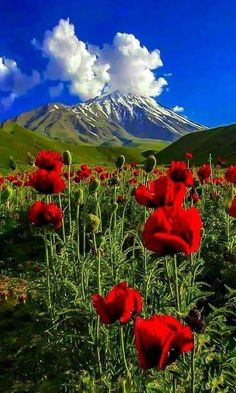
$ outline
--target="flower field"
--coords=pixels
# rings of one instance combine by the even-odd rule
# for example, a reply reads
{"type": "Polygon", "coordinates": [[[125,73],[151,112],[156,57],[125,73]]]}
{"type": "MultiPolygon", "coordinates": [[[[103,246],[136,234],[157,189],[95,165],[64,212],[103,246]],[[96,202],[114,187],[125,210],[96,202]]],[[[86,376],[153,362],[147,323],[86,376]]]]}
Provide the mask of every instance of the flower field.
{"type": "Polygon", "coordinates": [[[172,161],[168,167],[159,167],[154,156],[149,156],[141,166],[134,162],[127,163],[123,155],[118,157],[113,167],[108,169],[98,165],[92,167],[86,164],[75,167],[69,150],[62,155],[56,152],[41,150],[36,157],[29,157],[29,169],[19,173],[12,160],[10,175],[0,176],[0,368],[0,391],[6,393],[114,392],[131,393],[193,393],[214,392],[231,393],[236,392],[236,347],[235,343],[236,301],[236,201],[235,193],[236,166],[228,167],[222,158],[209,161],[196,169],[192,164],[194,157],[188,151],[182,161],[172,161]]]}

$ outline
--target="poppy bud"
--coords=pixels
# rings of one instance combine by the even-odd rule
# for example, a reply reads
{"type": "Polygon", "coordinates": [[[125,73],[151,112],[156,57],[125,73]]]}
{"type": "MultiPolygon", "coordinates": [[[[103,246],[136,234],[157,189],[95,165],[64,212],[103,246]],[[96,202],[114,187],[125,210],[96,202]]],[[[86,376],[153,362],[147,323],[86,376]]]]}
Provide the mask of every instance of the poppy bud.
{"type": "Polygon", "coordinates": [[[89,191],[94,192],[97,190],[100,185],[100,183],[99,179],[96,179],[96,178],[90,182],[89,187],[89,191]]]}
{"type": "Polygon", "coordinates": [[[8,187],[4,189],[1,193],[1,201],[4,202],[5,202],[12,198],[13,194],[13,189],[10,187],[8,187]]]}
{"type": "Polygon", "coordinates": [[[144,169],[146,173],[148,173],[152,172],[156,165],[156,159],[154,155],[150,155],[152,156],[149,156],[146,160],[144,164],[144,169]]]}
{"type": "Polygon", "coordinates": [[[118,176],[114,176],[110,178],[108,182],[108,183],[110,186],[114,186],[119,185],[120,181],[119,177],[118,176]]]}
{"type": "Polygon", "coordinates": [[[16,165],[12,156],[10,156],[9,163],[9,167],[13,170],[17,169],[16,168],[16,165]]]}
{"type": "Polygon", "coordinates": [[[89,214],[87,217],[87,219],[86,232],[90,233],[93,232],[93,233],[97,232],[100,224],[100,218],[97,216],[93,214],[89,214]]]}
{"type": "Polygon", "coordinates": [[[66,150],[63,154],[63,161],[65,165],[71,165],[72,163],[72,158],[71,154],[69,150],[66,150]]]}
{"type": "Polygon", "coordinates": [[[198,309],[194,308],[195,309],[190,310],[186,318],[185,319],[186,323],[189,325],[192,330],[198,333],[202,333],[205,329],[205,322],[201,313],[198,309]]]}
{"type": "Polygon", "coordinates": [[[78,189],[75,194],[76,200],[77,200],[77,204],[79,205],[83,204],[84,200],[84,192],[82,188],[78,188],[78,189]]]}
{"type": "Polygon", "coordinates": [[[98,233],[96,237],[97,249],[101,249],[105,243],[105,238],[102,233],[98,233]]]}
{"type": "Polygon", "coordinates": [[[27,161],[29,165],[34,166],[35,160],[34,155],[33,157],[29,151],[27,154],[27,161]]]}
{"type": "Polygon", "coordinates": [[[116,168],[121,169],[122,169],[125,163],[125,159],[124,155],[120,155],[117,160],[115,166],[116,164],[116,168]]]}

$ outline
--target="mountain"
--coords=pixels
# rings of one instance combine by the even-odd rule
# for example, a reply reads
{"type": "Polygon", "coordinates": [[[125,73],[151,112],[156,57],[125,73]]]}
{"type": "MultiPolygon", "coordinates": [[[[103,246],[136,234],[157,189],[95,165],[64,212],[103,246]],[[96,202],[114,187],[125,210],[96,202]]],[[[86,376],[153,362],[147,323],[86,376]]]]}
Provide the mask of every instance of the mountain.
{"type": "Polygon", "coordinates": [[[132,94],[122,94],[118,91],[98,97],[76,105],[65,105],[57,103],[43,106],[29,112],[24,113],[14,118],[14,122],[33,131],[39,132],[53,138],[71,142],[78,142],[94,144],[122,145],[141,138],[155,139],[169,141],[174,141],[187,133],[203,129],[203,127],[194,123],[159,104],[153,99],[149,97],[143,97],[132,94]]]}
{"type": "Polygon", "coordinates": [[[113,166],[115,161],[119,155],[124,154],[127,162],[135,161],[142,162],[147,154],[146,153],[150,148],[151,145],[157,152],[164,147],[167,143],[156,141],[151,142],[143,140],[142,144],[136,143],[130,147],[116,146],[112,147],[108,147],[75,143],[69,143],[57,140],[52,140],[51,138],[33,132],[22,127],[15,123],[9,121],[0,128],[0,138],[1,142],[0,147],[0,174],[9,172],[9,157],[12,156],[17,165],[24,168],[27,163],[27,153],[29,152],[34,156],[40,149],[51,150],[56,150],[62,153],[66,150],[70,150],[71,152],[74,164],[82,163],[95,164],[99,163],[105,166],[113,166]]]}
{"type": "Polygon", "coordinates": [[[183,160],[185,152],[192,152],[194,157],[194,164],[201,164],[208,161],[209,153],[211,153],[213,161],[218,157],[222,157],[226,159],[228,164],[232,164],[236,162],[236,123],[228,126],[222,126],[186,135],[175,142],[169,145],[163,150],[156,154],[157,160],[159,164],[166,164],[173,160],[183,160]]]}

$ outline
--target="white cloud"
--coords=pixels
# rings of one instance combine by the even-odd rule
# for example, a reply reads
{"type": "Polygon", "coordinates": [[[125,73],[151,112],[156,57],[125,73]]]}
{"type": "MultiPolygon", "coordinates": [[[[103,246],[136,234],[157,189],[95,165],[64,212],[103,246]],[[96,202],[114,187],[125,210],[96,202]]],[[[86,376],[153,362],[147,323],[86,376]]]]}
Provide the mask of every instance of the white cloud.
{"type": "Polygon", "coordinates": [[[25,94],[29,90],[36,86],[40,81],[40,74],[34,70],[31,75],[27,75],[22,72],[15,61],[11,59],[7,59],[0,56],[0,91],[11,92],[18,96],[25,94]]]}
{"type": "Polygon", "coordinates": [[[55,86],[53,86],[49,87],[49,94],[51,98],[56,97],[57,97],[63,92],[64,88],[64,84],[61,82],[55,86]]]}
{"type": "Polygon", "coordinates": [[[3,110],[5,110],[9,109],[15,100],[16,96],[14,93],[11,93],[11,94],[7,96],[0,99],[0,108],[1,106],[3,110]]]}
{"type": "Polygon", "coordinates": [[[65,82],[69,82],[69,89],[72,94],[78,95],[83,99],[87,99],[101,94],[105,84],[109,79],[108,68],[110,67],[106,64],[99,64],[95,55],[88,51],[86,44],[75,35],[74,26],[67,20],[61,19],[58,24],[54,27],[52,31],[46,31],[41,48],[43,53],[49,60],[45,73],[45,78],[52,80],[59,80],[65,82]]]}
{"type": "Polygon", "coordinates": [[[169,77],[173,76],[173,73],[165,73],[164,75],[165,77],[169,77]]]}
{"type": "Polygon", "coordinates": [[[105,90],[110,91],[119,90],[123,93],[132,93],[145,96],[159,96],[163,90],[163,87],[167,85],[167,81],[162,77],[156,79],[153,71],[163,65],[160,55],[160,51],[156,49],[151,52],[144,46],[141,46],[140,42],[133,34],[117,33],[114,38],[112,45],[105,44],[102,49],[90,47],[91,50],[95,51],[100,63],[110,65],[109,72],[110,79],[105,90]]]}
{"type": "Polygon", "coordinates": [[[184,107],[176,105],[176,106],[173,107],[173,111],[176,113],[182,113],[184,111],[184,107]]]}
{"type": "MultiPolygon", "coordinates": [[[[162,77],[156,78],[154,71],[163,65],[160,55],[160,51],[156,49],[150,52],[145,46],[141,46],[140,42],[133,34],[117,33],[114,38],[112,44],[105,44],[102,49],[91,45],[87,45],[76,36],[74,26],[69,20],[61,19],[55,27],[50,31],[46,31],[41,47],[43,55],[49,59],[48,65],[44,74],[46,79],[65,82],[69,82],[69,90],[71,94],[77,95],[84,100],[101,95],[104,91],[108,92],[118,90],[124,93],[129,92],[146,96],[159,96],[168,82],[162,77]]],[[[37,40],[33,39],[31,44],[38,49],[40,46],[37,40]]]]}

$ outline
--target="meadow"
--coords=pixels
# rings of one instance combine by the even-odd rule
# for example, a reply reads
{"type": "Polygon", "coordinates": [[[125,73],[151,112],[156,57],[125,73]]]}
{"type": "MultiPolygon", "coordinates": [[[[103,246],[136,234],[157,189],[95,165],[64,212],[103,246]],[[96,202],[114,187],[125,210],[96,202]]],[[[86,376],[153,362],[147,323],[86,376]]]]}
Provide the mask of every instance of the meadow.
{"type": "Polygon", "coordinates": [[[185,152],[181,161],[172,161],[165,168],[158,166],[155,156],[149,155],[141,165],[133,161],[133,157],[125,157],[126,152],[118,149],[111,158],[115,161],[106,167],[93,161],[75,167],[73,151],[61,152],[42,150],[29,156],[28,167],[21,171],[12,159],[10,172],[0,176],[0,240],[1,244],[0,267],[0,391],[6,393],[114,392],[131,393],[200,393],[235,393],[236,379],[235,313],[236,309],[236,200],[234,187],[236,183],[236,166],[228,167],[222,158],[207,161],[197,168],[192,167],[193,154],[185,152]]]}

